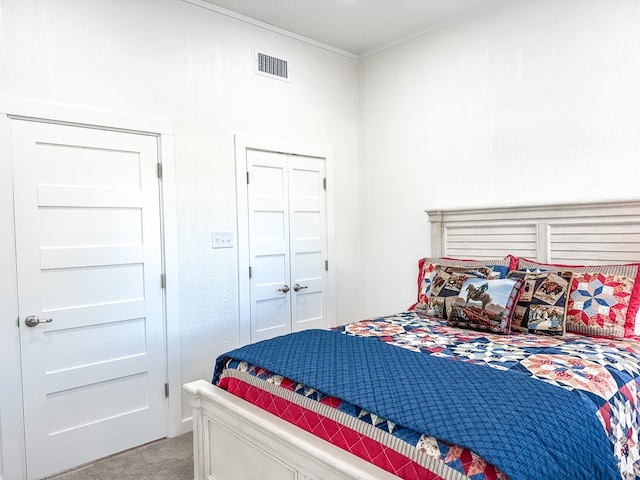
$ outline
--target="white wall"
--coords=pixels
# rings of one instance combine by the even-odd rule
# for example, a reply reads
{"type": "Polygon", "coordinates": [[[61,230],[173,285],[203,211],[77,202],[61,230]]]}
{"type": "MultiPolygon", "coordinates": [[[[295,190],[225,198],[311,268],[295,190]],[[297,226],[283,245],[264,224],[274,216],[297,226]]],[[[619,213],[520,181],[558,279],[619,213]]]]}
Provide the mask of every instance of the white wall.
{"type": "Polygon", "coordinates": [[[635,198],[640,197],[640,3],[636,0],[514,0],[360,61],[359,74],[363,252],[363,315],[389,313],[403,309],[415,300],[416,259],[429,254],[427,218],[424,209],[635,198]]]}
{"type": "MultiPolygon", "coordinates": [[[[279,35],[179,0],[0,0],[0,95],[31,98],[39,101],[174,121],[179,255],[182,382],[210,377],[215,357],[238,344],[236,249],[211,249],[211,232],[236,230],[236,209],[233,135],[238,132],[330,147],[334,154],[334,196],[340,208],[336,214],[337,311],[346,318],[356,318],[359,313],[359,267],[358,193],[359,169],[357,154],[357,66],[354,59],[279,35]],[[254,74],[254,49],[289,59],[292,69],[292,81],[287,83],[254,74]]],[[[15,312],[9,317],[2,310],[0,322],[15,322],[15,312]]],[[[184,417],[191,415],[185,404],[184,417]]],[[[11,175],[4,167],[1,176],[11,175]]]]}

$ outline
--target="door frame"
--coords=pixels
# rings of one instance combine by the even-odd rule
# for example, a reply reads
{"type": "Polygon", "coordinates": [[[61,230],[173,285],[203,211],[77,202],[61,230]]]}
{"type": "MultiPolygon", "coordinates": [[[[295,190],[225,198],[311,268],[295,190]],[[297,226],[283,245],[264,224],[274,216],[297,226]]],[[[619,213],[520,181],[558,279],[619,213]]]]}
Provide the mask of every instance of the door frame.
{"type": "Polygon", "coordinates": [[[190,423],[182,421],[182,391],[179,310],[177,220],[176,203],[176,185],[173,123],[168,121],[45,103],[19,98],[0,96],[0,173],[0,220],[6,228],[0,229],[0,290],[9,294],[1,296],[8,301],[0,303],[0,379],[7,384],[17,386],[0,396],[0,479],[26,479],[26,461],[19,332],[18,321],[17,273],[15,235],[10,123],[13,118],[150,135],[158,138],[158,160],[162,165],[162,177],[160,181],[160,218],[162,230],[162,267],[167,279],[164,294],[163,312],[165,323],[165,373],[169,388],[166,413],[167,427],[167,436],[171,437],[189,431],[190,423]]]}
{"type": "Polygon", "coordinates": [[[237,223],[238,269],[238,319],[239,345],[244,345],[250,343],[251,313],[249,268],[249,226],[246,154],[247,150],[260,150],[283,154],[322,158],[325,159],[325,170],[327,181],[326,199],[327,229],[327,259],[329,263],[327,293],[327,317],[329,321],[328,327],[336,325],[336,304],[334,292],[336,275],[336,269],[333,260],[335,256],[335,234],[333,180],[333,152],[330,147],[239,133],[234,135],[235,149],[237,223]]]}

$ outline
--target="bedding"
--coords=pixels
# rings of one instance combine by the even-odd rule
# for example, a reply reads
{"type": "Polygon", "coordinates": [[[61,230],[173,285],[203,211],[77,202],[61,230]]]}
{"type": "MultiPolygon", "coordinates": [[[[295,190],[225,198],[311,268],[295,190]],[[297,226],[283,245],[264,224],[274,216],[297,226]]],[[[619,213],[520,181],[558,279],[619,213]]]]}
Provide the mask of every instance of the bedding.
{"type": "Polygon", "coordinates": [[[510,336],[458,328],[414,310],[395,315],[356,322],[328,331],[301,332],[237,349],[218,358],[213,383],[404,479],[593,478],[635,478],[640,475],[637,408],[640,396],[640,344],[634,339],[611,340],[570,334],[560,337],[525,334],[510,336]],[[300,337],[298,347],[287,344],[300,337]]]}

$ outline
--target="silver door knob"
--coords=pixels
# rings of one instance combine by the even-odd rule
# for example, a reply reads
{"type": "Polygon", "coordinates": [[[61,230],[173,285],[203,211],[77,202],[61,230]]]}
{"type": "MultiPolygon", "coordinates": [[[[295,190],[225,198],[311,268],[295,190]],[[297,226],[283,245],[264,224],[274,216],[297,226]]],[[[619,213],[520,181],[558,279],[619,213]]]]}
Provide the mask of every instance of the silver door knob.
{"type": "Polygon", "coordinates": [[[300,285],[296,283],[293,288],[296,292],[300,291],[300,290],[308,288],[308,286],[300,286],[300,285]]]}
{"type": "Polygon", "coordinates": [[[284,293],[287,293],[290,289],[290,287],[289,286],[285,284],[279,289],[277,290],[282,292],[284,293]]]}
{"type": "Polygon", "coordinates": [[[53,321],[53,319],[40,320],[38,316],[36,315],[30,315],[25,318],[24,322],[26,326],[30,327],[34,327],[41,323],[49,323],[53,321]]]}

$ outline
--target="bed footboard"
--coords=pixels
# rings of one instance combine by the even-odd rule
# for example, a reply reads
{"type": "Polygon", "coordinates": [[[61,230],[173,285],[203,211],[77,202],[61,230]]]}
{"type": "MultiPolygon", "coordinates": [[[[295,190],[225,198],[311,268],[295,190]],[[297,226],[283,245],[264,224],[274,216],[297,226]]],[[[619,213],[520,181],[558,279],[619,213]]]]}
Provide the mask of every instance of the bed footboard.
{"type": "Polygon", "coordinates": [[[267,480],[325,480],[332,479],[369,480],[373,478],[384,480],[398,479],[397,477],[291,424],[203,380],[183,385],[184,390],[188,392],[193,411],[194,480],[244,480],[258,477],[267,480]]]}

